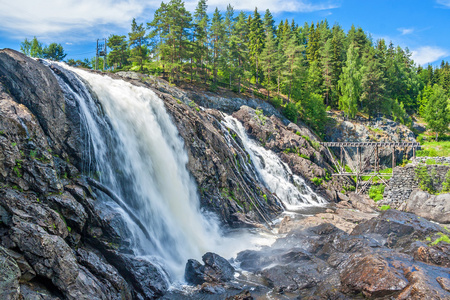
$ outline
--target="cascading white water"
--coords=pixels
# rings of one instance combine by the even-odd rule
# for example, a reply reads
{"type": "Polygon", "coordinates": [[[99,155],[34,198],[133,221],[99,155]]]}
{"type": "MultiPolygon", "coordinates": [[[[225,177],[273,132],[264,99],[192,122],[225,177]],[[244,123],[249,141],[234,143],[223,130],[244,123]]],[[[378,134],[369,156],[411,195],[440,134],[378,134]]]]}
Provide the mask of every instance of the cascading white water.
{"type": "Polygon", "coordinates": [[[271,192],[276,194],[285,205],[288,210],[295,210],[300,207],[308,205],[323,205],[328,202],[317,194],[305,183],[304,179],[292,173],[289,167],[273,152],[262,147],[248,137],[244,128],[240,121],[231,116],[226,116],[224,125],[233,130],[238,134],[242,141],[246,150],[250,155],[256,169],[260,176],[260,178],[271,192]]]}
{"type": "Polygon", "coordinates": [[[78,102],[92,142],[99,179],[123,199],[138,216],[149,232],[152,241],[147,240],[140,229],[123,212],[123,217],[127,222],[133,237],[135,254],[143,256],[154,256],[153,260],[162,261],[165,267],[176,281],[182,279],[185,263],[190,258],[200,259],[202,254],[212,249],[220,236],[218,226],[214,219],[206,217],[200,210],[194,182],[191,178],[186,167],[188,160],[184,145],[161,100],[155,93],[148,89],[132,85],[122,80],[116,80],[60,64],[59,66],[70,70],[88,82],[92,90],[97,96],[106,116],[109,121],[105,123],[94,101],[87,90],[80,95],[79,91],[71,91],[71,87],[60,80],[60,85],[78,102]],[[114,140],[112,150],[109,140],[114,140]]]}

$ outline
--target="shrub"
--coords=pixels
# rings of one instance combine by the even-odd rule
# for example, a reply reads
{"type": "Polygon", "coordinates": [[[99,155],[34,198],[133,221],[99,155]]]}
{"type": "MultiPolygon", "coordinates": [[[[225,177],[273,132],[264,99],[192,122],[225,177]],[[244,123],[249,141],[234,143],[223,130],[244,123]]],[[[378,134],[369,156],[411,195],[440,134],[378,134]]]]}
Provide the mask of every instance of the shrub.
{"type": "Polygon", "coordinates": [[[312,181],[316,186],[320,186],[322,183],[323,179],[321,178],[314,177],[312,180],[312,181]]]}
{"type": "Polygon", "coordinates": [[[439,232],[440,233],[437,233],[440,237],[435,240],[435,241],[430,244],[432,246],[437,245],[439,242],[443,242],[448,243],[450,244],[450,239],[448,236],[443,233],[439,232]]]}
{"type": "Polygon", "coordinates": [[[389,209],[391,209],[390,205],[383,205],[380,207],[380,211],[385,211],[389,209]]]}
{"type": "Polygon", "coordinates": [[[298,115],[297,109],[295,104],[291,102],[287,103],[283,110],[283,115],[289,120],[294,123],[297,123],[297,119],[298,115]]]}
{"type": "Polygon", "coordinates": [[[442,192],[445,193],[450,192],[450,169],[446,174],[442,186],[443,187],[442,192]]]}
{"type": "Polygon", "coordinates": [[[369,190],[369,197],[372,199],[376,202],[382,199],[383,199],[384,189],[385,191],[385,186],[381,184],[382,185],[373,185],[369,190]]]}

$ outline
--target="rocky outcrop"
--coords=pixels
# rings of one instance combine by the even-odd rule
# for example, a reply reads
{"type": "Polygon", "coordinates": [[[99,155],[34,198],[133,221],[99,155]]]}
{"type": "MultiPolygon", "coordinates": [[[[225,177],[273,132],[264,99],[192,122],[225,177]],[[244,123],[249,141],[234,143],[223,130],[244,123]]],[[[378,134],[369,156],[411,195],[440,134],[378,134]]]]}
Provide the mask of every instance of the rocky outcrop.
{"type": "Polygon", "coordinates": [[[332,169],[329,163],[325,148],[319,145],[317,138],[312,134],[307,134],[308,130],[300,127],[292,123],[286,126],[274,114],[270,117],[266,116],[261,112],[244,105],[241,109],[233,114],[235,118],[242,122],[250,137],[256,140],[264,147],[277,153],[284,162],[288,164],[294,174],[296,174],[308,180],[311,186],[329,199],[337,201],[337,191],[341,191],[344,185],[350,185],[353,184],[342,177],[331,177],[332,169]],[[312,184],[314,180],[317,184],[312,184]]]}
{"type": "MultiPolygon", "coordinates": [[[[416,142],[414,133],[406,126],[397,122],[381,117],[373,118],[369,120],[359,116],[352,120],[346,118],[342,112],[329,111],[328,115],[330,119],[326,126],[325,133],[325,140],[331,142],[416,142]]],[[[386,167],[392,167],[392,154],[391,149],[383,149],[379,151],[380,164],[386,167]]],[[[410,148],[407,153],[401,149],[397,149],[396,153],[396,160],[400,161],[407,156],[412,157],[412,151],[410,148]]],[[[363,157],[371,156],[371,149],[366,149],[363,153],[363,157]]],[[[350,155],[356,155],[356,150],[348,149],[350,155]]],[[[335,153],[339,157],[340,153],[335,153]]]]}
{"type": "Polygon", "coordinates": [[[289,298],[300,297],[316,299],[349,299],[356,298],[361,294],[372,299],[447,299],[450,295],[444,281],[450,270],[447,265],[448,259],[446,243],[441,243],[436,246],[428,246],[426,241],[435,239],[444,228],[412,214],[392,210],[388,210],[382,214],[357,224],[350,234],[339,229],[323,220],[324,223],[315,226],[307,221],[301,221],[283,238],[278,239],[271,247],[264,247],[260,250],[247,250],[239,253],[236,259],[242,269],[258,274],[272,291],[272,296],[282,295],[289,298]]]}
{"type": "MultiPolygon", "coordinates": [[[[0,81],[4,88],[18,104],[23,104],[35,117],[33,121],[38,123],[47,137],[50,144],[45,150],[50,150],[60,157],[64,160],[71,160],[76,167],[81,166],[86,135],[82,133],[83,128],[76,102],[72,99],[66,98],[50,68],[29,58],[22,54],[9,49],[4,49],[0,51],[0,81]]],[[[18,123],[23,126],[19,136],[25,139],[32,138],[35,133],[24,124],[18,123]]],[[[46,146],[46,143],[41,144],[36,141],[35,146],[46,146]]],[[[36,158],[42,158],[38,152],[36,158]]],[[[31,144],[29,149],[34,151],[31,144]]],[[[42,138],[41,134],[35,135],[42,138]]]]}
{"type": "Polygon", "coordinates": [[[62,92],[54,73],[42,63],[11,50],[0,50],[0,263],[2,271],[0,282],[0,299],[44,299],[68,299],[151,299],[163,295],[168,289],[167,275],[150,262],[136,258],[130,248],[129,234],[120,215],[109,208],[96,196],[102,193],[80,179],[79,166],[83,158],[84,133],[76,103],[62,92]]]}
{"type": "Polygon", "coordinates": [[[409,200],[404,203],[400,208],[402,210],[413,213],[417,215],[442,224],[450,224],[450,194],[431,195],[427,192],[419,190],[414,190],[410,196],[409,200]]]}

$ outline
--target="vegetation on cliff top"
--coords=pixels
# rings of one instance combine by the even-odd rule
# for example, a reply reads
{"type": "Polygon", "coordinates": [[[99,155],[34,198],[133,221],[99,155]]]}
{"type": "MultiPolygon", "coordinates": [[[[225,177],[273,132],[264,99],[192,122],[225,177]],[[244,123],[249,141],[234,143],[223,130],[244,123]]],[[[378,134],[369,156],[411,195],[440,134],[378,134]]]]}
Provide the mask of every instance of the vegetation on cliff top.
{"type": "MultiPolygon", "coordinates": [[[[402,123],[410,123],[412,114],[423,116],[431,130],[436,133],[436,138],[447,131],[450,120],[449,100],[450,90],[450,64],[443,61],[438,68],[417,66],[411,58],[411,52],[382,39],[375,41],[361,28],[353,26],[347,33],[338,23],[330,26],[326,20],[299,25],[296,20],[285,20],[276,25],[271,12],[266,10],[263,17],[255,7],[254,14],[236,13],[230,4],[223,14],[216,8],[212,16],[208,15],[206,0],[200,0],[193,14],[187,11],[182,0],[172,0],[161,5],[155,12],[152,20],[139,24],[133,19],[129,36],[110,35],[107,43],[110,50],[106,61],[111,70],[133,70],[158,75],[175,83],[187,82],[206,85],[212,92],[222,88],[227,88],[237,93],[247,92],[267,99],[276,106],[282,106],[286,117],[295,122],[298,116],[320,133],[326,119],[326,108],[342,109],[348,117],[353,118],[358,111],[371,116],[384,115],[402,123]]],[[[39,56],[41,52],[33,50],[38,43],[34,38],[32,42],[24,40],[22,50],[32,56],[39,56]]],[[[76,61],[68,60],[71,65],[90,67],[92,60],[76,61]]]]}

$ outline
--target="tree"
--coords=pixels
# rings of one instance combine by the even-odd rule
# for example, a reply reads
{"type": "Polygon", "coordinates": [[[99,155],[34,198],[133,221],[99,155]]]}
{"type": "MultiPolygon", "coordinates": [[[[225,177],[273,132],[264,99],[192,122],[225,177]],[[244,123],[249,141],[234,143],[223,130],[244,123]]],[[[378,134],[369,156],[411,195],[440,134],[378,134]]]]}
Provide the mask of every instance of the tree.
{"type": "Polygon", "coordinates": [[[210,34],[211,38],[212,54],[213,72],[213,76],[214,84],[218,83],[217,82],[217,75],[219,62],[222,58],[221,52],[225,49],[225,44],[223,43],[224,37],[223,19],[218,8],[216,8],[211,22],[210,34]]]}
{"type": "Polygon", "coordinates": [[[21,43],[20,48],[22,53],[23,53],[28,56],[30,56],[31,47],[32,45],[31,41],[29,41],[26,37],[25,40],[22,42],[21,43]]]}
{"type": "Polygon", "coordinates": [[[272,87],[272,81],[273,75],[276,71],[277,53],[277,48],[275,36],[274,22],[269,10],[267,10],[264,19],[265,41],[265,47],[262,51],[260,58],[262,70],[266,73],[266,79],[267,83],[266,87],[267,91],[267,100],[270,100],[270,91],[272,87]]]}
{"type": "Polygon", "coordinates": [[[324,127],[327,119],[326,108],[323,102],[322,95],[313,93],[306,96],[299,104],[301,104],[302,114],[303,118],[307,124],[313,128],[317,132],[323,132],[324,127]]]}
{"type": "Polygon", "coordinates": [[[238,78],[238,93],[240,93],[241,85],[243,76],[245,75],[246,65],[248,61],[248,50],[247,46],[248,28],[245,13],[241,11],[236,20],[233,27],[232,34],[230,40],[230,48],[231,54],[234,64],[233,71],[234,75],[238,78]]]}
{"type": "Polygon", "coordinates": [[[137,24],[135,18],[133,18],[131,26],[131,31],[132,32],[128,33],[129,39],[129,44],[131,51],[129,60],[133,63],[137,64],[139,66],[139,70],[143,72],[143,65],[146,60],[147,56],[147,49],[146,45],[147,41],[146,35],[146,31],[143,24],[137,24]]]}
{"type": "Polygon", "coordinates": [[[344,67],[338,84],[341,91],[342,95],[339,100],[339,108],[344,111],[347,116],[354,118],[358,110],[357,106],[361,93],[361,79],[360,64],[360,60],[358,56],[358,49],[360,48],[355,47],[355,44],[351,44],[347,52],[346,66],[344,67]]]}
{"type": "Polygon", "coordinates": [[[47,48],[47,46],[43,49],[42,54],[43,58],[49,59],[57,61],[62,61],[67,55],[64,51],[64,50],[61,44],[51,43],[47,48]]]}
{"type": "Polygon", "coordinates": [[[110,35],[107,42],[107,46],[110,48],[110,52],[108,54],[107,60],[109,66],[114,66],[114,68],[121,68],[126,64],[128,56],[127,49],[128,47],[126,39],[126,36],[122,35],[123,36],[115,35],[110,35]]]}
{"type": "Polygon", "coordinates": [[[206,0],[199,0],[195,11],[193,20],[194,22],[194,57],[196,58],[197,68],[202,70],[204,74],[204,80],[206,84],[208,76],[207,66],[208,56],[208,39],[209,19],[207,13],[207,9],[206,0]]]}
{"type": "Polygon", "coordinates": [[[428,100],[425,112],[425,119],[428,124],[428,128],[436,133],[436,141],[438,141],[439,134],[443,134],[447,132],[450,122],[450,112],[448,106],[448,97],[445,93],[444,89],[436,83],[433,87],[433,93],[428,100]]]}
{"type": "Polygon", "coordinates": [[[260,55],[264,47],[264,32],[263,23],[260,16],[256,7],[254,13],[249,25],[249,33],[248,37],[249,41],[249,51],[250,57],[255,68],[255,81],[257,85],[258,83],[259,61],[260,55]]]}
{"type": "Polygon", "coordinates": [[[368,48],[363,57],[363,65],[361,69],[361,99],[360,97],[361,106],[369,113],[369,117],[376,114],[382,111],[386,113],[386,112],[383,108],[385,100],[385,84],[383,74],[378,57],[376,57],[374,48],[368,48]]]}

